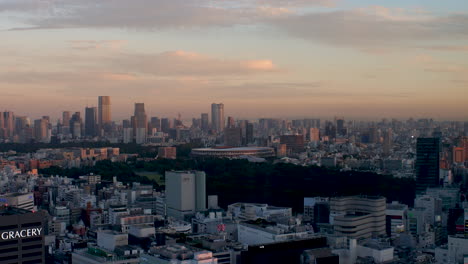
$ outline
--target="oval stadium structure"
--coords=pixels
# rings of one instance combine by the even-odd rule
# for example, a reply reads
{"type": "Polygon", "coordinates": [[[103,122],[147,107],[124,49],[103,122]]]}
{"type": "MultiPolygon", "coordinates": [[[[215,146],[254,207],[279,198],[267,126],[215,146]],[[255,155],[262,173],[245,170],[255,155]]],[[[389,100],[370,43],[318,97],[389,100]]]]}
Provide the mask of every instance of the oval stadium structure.
{"type": "Polygon", "coordinates": [[[192,149],[191,153],[192,157],[205,158],[203,157],[210,158],[239,158],[243,156],[250,156],[262,158],[275,157],[275,152],[273,148],[265,147],[216,147],[214,148],[200,148],[192,149]]]}

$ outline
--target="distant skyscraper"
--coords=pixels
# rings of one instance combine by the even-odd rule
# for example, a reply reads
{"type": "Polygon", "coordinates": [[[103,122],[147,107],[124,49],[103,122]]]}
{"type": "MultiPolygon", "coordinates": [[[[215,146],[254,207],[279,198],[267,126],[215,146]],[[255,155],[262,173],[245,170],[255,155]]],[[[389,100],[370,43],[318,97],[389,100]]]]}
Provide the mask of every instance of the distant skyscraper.
{"type": "Polygon", "coordinates": [[[236,126],[235,121],[233,117],[229,116],[228,119],[227,124],[227,128],[234,128],[236,126]]]}
{"type": "Polygon", "coordinates": [[[249,144],[253,143],[254,141],[254,127],[252,123],[248,122],[246,125],[246,143],[249,144]]]}
{"type": "Polygon", "coordinates": [[[162,118],[161,121],[161,131],[165,133],[169,133],[169,131],[171,127],[169,118],[162,118]]]}
{"type": "Polygon", "coordinates": [[[95,107],[86,107],[85,110],[85,136],[90,137],[94,137],[98,135],[97,116],[97,108],[95,107]]]}
{"type": "Polygon", "coordinates": [[[231,127],[225,129],[225,144],[226,146],[237,147],[241,145],[242,143],[242,132],[240,127],[231,127]]]}
{"type": "Polygon", "coordinates": [[[99,133],[102,133],[102,131],[107,132],[110,130],[111,126],[112,119],[111,114],[111,101],[110,96],[99,96],[98,99],[98,119],[99,133]]]}
{"type": "Polygon", "coordinates": [[[391,151],[393,143],[393,136],[392,129],[387,129],[383,134],[383,154],[385,155],[389,155],[391,151]]]}
{"type": "Polygon", "coordinates": [[[217,132],[221,132],[223,131],[225,127],[224,110],[224,104],[217,104],[213,103],[212,106],[212,129],[217,132]]]}
{"type": "Polygon", "coordinates": [[[69,122],[70,122],[71,115],[70,111],[64,111],[62,114],[62,122],[63,126],[69,126],[69,122]]]}
{"type": "Polygon", "coordinates": [[[6,137],[9,138],[13,137],[14,133],[14,113],[12,112],[4,112],[3,114],[4,124],[4,128],[6,132],[6,137]]]}
{"type": "Polygon", "coordinates": [[[147,132],[148,126],[147,117],[145,111],[144,103],[135,103],[135,107],[134,116],[132,117],[133,129],[134,129],[135,141],[137,144],[141,144],[146,143],[147,132]]]}
{"type": "Polygon", "coordinates": [[[159,133],[161,130],[161,122],[160,118],[156,117],[151,117],[151,122],[150,120],[151,126],[151,127],[156,129],[159,133]]]}
{"type": "Polygon", "coordinates": [[[40,118],[42,119],[35,120],[34,123],[34,137],[37,142],[47,143],[51,141],[50,140],[48,136],[48,129],[49,123],[47,119],[45,118],[40,118]]]}
{"type": "Polygon", "coordinates": [[[316,142],[320,141],[320,132],[319,128],[311,127],[309,130],[309,141],[312,142],[316,142]]]}
{"type": "Polygon", "coordinates": [[[201,116],[201,129],[204,131],[208,131],[209,129],[209,118],[208,113],[202,113],[201,116]]]}
{"type": "Polygon", "coordinates": [[[70,120],[70,124],[69,125],[71,133],[74,138],[80,138],[81,136],[82,124],[82,120],[80,112],[75,112],[72,116],[70,120]]]}
{"type": "Polygon", "coordinates": [[[416,189],[417,193],[421,193],[425,191],[428,187],[435,187],[439,186],[439,165],[440,139],[438,138],[417,138],[417,154],[415,167],[416,169],[416,189]]]}

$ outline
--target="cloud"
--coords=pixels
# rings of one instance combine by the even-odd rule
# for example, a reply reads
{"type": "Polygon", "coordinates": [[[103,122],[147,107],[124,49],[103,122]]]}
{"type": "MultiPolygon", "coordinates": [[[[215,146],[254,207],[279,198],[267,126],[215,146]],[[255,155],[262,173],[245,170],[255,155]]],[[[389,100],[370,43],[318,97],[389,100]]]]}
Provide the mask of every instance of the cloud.
{"type": "Polygon", "coordinates": [[[422,46],[418,47],[418,48],[430,50],[441,51],[445,51],[462,52],[468,52],[468,46],[459,46],[461,45],[456,46],[456,45],[449,46],[445,45],[447,46],[422,46]]]}
{"type": "Polygon", "coordinates": [[[275,16],[292,13],[291,9],[314,6],[331,6],[337,1],[333,0],[286,0],[221,0],[217,1],[205,0],[118,0],[106,1],[84,0],[56,0],[50,1],[16,0],[8,0],[0,3],[0,12],[6,11],[26,13],[30,15],[26,21],[30,26],[15,28],[15,30],[24,30],[50,28],[126,28],[151,30],[171,28],[189,28],[238,25],[255,23],[267,17],[275,16]]]}
{"type": "Polygon", "coordinates": [[[349,46],[363,48],[381,48],[399,46],[406,46],[410,43],[433,40],[450,39],[457,38],[459,39],[468,38],[468,15],[452,15],[441,17],[418,12],[414,13],[401,10],[394,10],[382,7],[376,7],[368,9],[342,10],[328,12],[312,13],[269,20],[274,25],[282,31],[292,36],[305,39],[316,42],[341,46],[349,46]]]}
{"type": "Polygon", "coordinates": [[[120,50],[125,46],[127,45],[127,41],[125,40],[98,40],[100,41],[92,40],[72,40],[68,42],[70,44],[72,49],[81,50],[106,49],[105,50],[117,51],[120,50]]]}
{"type": "Polygon", "coordinates": [[[275,73],[283,71],[270,60],[236,60],[220,59],[197,53],[184,51],[171,51],[155,54],[123,54],[109,59],[107,62],[122,71],[127,71],[158,76],[208,76],[231,75],[238,75],[266,73],[275,73]]]}

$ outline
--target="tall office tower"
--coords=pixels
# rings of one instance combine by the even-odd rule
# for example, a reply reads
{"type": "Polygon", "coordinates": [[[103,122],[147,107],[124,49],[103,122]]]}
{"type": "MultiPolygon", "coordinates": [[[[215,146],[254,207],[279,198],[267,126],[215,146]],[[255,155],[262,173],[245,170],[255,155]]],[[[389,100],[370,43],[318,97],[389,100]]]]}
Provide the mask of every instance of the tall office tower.
{"type": "Polygon", "coordinates": [[[383,235],[386,233],[386,197],[350,196],[348,197],[336,197],[330,199],[330,224],[332,224],[336,235],[343,236],[355,239],[362,240],[383,235]]]}
{"type": "Polygon", "coordinates": [[[393,136],[392,129],[387,129],[383,134],[383,154],[385,155],[389,155],[391,151],[393,144],[393,136]]]}
{"type": "Polygon", "coordinates": [[[62,116],[62,122],[63,126],[69,126],[70,118],[71,120],[71,115],[70,111],[63,111],[62,116]]]}
{"type": "Polygon", "coordinates": [[[415,165],[416,173],[416,193],[422,193],[429,187],[439,187],[439,182],[440,142],[440,138],[417,138],[416,155],[416,161],[415,165]]]}
{"type": "Polygon", "coordinates": [[[151,121],[150,121],[152,129],[153,128],[155,128],[158,132],[161,131],[161,122],[160,118],[156,117],[151,117],[151,121]]]}
{"type": "Polygon", "coordinates": [[[233,117],[229,116],[227,120],[227,128],[234,128],[236,126],[235,121],[233,117]]]}
{"type": "Polygon", "coordinates": [[[216,132],[221,132],[223,131],[225,126],[224,111],[224,104],[217,104],[213,103],[212,106],[211,111],[212,109],[212,129],[216,132]]]}
{"type": "Polygon", "coordinates": [[[86,107],[85,110],[85,136],[90,137],[94,137],[98,135],[97,115],[97,108],[95,107],[86,107]]]}
{"type": "Polygon", "coordinates": [[[280,136],[280,143],[286,145],[288,153],[296,153],[304,151],[304,146],[305,144],[303,135],[284,135],[280,136]]]}
{"type": "Polygon", "coordinates": [[[171,128],[170,122],[169,118],[162,118],[161,121],[161,131],[165,133],[169,133],[169,131],[171,128]]]}
{"type": "Polygon", "coordinates": [[[336,122],[337,134],[340,135],[347,135],[346,130],[344,124],[345,126],[345,121],[343,117],[338,117],[337,119],[336,117],[336,122]]]}
{"type": "Polygon", "coordinates": [[[254,125],[252,123],[248,122],[247,121],[246,128],[246,143],[249,144],[254,143],[254,125]]]}
{"type": "Polygon", "coordinates": [[[26,210],[13,207],[2,207],[0,210],[0,236],[2,239],[0,243],[0,263],[45,263],[44,236],[45,229],[44,220],[46,217],[43,212],[33,212],[26,210]]]}
{"type": "Polygon", "coordinates": [[[81,134],[82,126],[82,120],[80,112],[75,112],[70,119],[69,125],[71,134],[73,138],[80,138],[82,133],[81,134]]]}
{"type": "Polygon", "coordinates": [[[13,137],[14,133],[14,113],[12,112],[8,112],[8,111],[3,113],[4,124],[4,128],[6,132],[6,137],[9,138],[13,137]]]}
{"type": "Polygon", "coordinates": [[[235,147],[241,146],[242,142],[242,131],[240,127],[234,127],[230,128],[226,128],[225,131],[225,144],[226,146],[235,147]]]}
{"type": "Polygon", "coordinates": [[[369,139],[370,143],[376,144],[380,142],[379,132],[377,128],[375,127],[371,127],[369,130],[369,139]]]}
{"type": "Polygon", "coordinates": [[[309,129],[309,138],[308,138],[310,142],[316,142],[320,141],[320,132],[319,128],[318,128],[313,127],[309,129]]]}
{"type": "Polygon", "coordinates": [[[127,143],[126,144],[134,142],[133,141],[133,126],[131,121],[129,120],[123,120],[122,125],[123,123],[123,143],[127,143]]]}
{"type": "Polygon", "coordinates": [[[146,143],[148,125],[147,121],[147,117],[145,111],[144,103],[135,103],[135,107],[134,116],[132,117],[132,121],[135,139],[136,144],[142,144],[146,143]]]}
{"type": "Polygon", "coordinates": [[[175,218],[183,220],[186,215],[191,215],[198,211],[202,211],[206,210],[206,177],[205,172],[199,171],[167,171],[165,175],[166,194],[167,214],[175,218]]]}
{"type": "Polygon", "coordinates": [[[6,133],[4,121],[4,117],[2,112],[0,112],[0,139],[5,139],[6,137],[6,133]]]}
{"type": "Polygon", "coordinates": [[[47,119],[43,118],[39,119],[34,121],[34,137],[37,143],[38,142],[46,143],[50,142],[50,139],[48,137],[48,127],[49,123],[47,119]]]}
{"type": "Polygon", "coordinates": [[[98,99],[98,121],[99,133],[101,136],[103,132],[108,133],[111,129],[111,124],[112,120],[111,113],[111,101],[110,96],[99,96],[98,99]]]}
{"type": "Polygon", "coordinates": [[[336,126],[331,122],[327,121],[325,127],[325,135],[332,139],[336,138],[337,132],[336,126]]]}
{"type": "Polygon", "coordinates": [[[20,134],[25,127],[30,126],[30,119],[28,117],[24,116],[16,116],[15,119],[15,130],[17,134],[20,134]]]}
{"type": "Polygon", "coordinates": [[[202,113],[201,116],[201,129],[206,132],[207,131],[209,130],[209,118],[208,113],[202,113]]]}

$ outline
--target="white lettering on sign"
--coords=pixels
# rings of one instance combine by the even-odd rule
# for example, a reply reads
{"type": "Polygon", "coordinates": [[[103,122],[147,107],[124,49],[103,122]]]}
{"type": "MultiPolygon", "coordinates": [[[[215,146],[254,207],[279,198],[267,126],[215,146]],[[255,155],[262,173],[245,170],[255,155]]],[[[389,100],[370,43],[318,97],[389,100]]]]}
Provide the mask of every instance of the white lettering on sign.
{"type": "Polygon", "coordinates": [[[0,236],[2,239],[3,240],[16,239],[20,238],[24,238],[31,237],[40,236],[42,231],[42,228],[33,228],[31,229],[26,229],[14,231],[10,231],[2,232],[0,236]]]}

